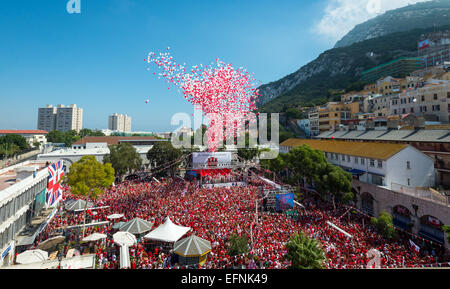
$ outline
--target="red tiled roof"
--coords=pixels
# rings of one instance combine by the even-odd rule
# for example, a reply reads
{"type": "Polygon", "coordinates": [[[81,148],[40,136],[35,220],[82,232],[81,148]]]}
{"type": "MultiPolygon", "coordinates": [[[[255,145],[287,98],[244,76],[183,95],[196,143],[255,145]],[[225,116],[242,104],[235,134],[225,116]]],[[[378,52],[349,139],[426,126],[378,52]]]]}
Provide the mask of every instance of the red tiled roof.
{"type": "Polygon", "coordinates": [[[43,130],[0,130],[0,134],[48,134],[48,132],[43,130]]]}

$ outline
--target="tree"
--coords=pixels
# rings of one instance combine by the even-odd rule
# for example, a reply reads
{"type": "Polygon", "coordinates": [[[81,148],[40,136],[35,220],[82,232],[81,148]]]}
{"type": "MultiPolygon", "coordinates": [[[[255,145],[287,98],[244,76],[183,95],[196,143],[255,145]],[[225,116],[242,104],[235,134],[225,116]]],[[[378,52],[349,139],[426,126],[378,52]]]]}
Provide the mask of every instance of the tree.
{"type": "Polygon", "coordinates": [[[7,135],[0,137],[0,144],[12,144],[16,145],[19,149],[20,150],[24,150],[30,147],[27,141],[23,136],[15,134],[7,134],[7,135]]]}
{"type": "Polygon", "coordinates": [[[335,201],[337,197],[338,198],[347,200],[353,198],[351,191],[352,175],[338,167],[330,163],[326,163],[326,165],[319,167],[319,173],[316,177],[316,183],[319,191],[325,194],[329,194],[331,198],[333,203],[334,209],[336,209],[335,201]]]}
{"type": "Polygon", "coordinates": [[[64,142],[67,148],[68,147],[69,147],[75,142],[81,138],[75,130],[71,130],[64,133],[65,135],[64,142]]]}
{"type": "Polygon", "coordinates": [[[19,152],[20,150],[19,146],[15,145],[17,144],[5,143],[0,143],[0,158],[8,158],[13,156],[19,152]]]}
{"type": "Polygon", "coordinates": [[[229,246],[227,252],[228,256],[233,256],[243,254],[248,252],[248,238],[245,236],[240,236],[236,234],[231,234],[229,238],[229,246]]]}
{"type": "Polygon", "coordinates": [[[47,136],[47,138],[48,142],[55,143],[65,143],[66,139],[66,137],[64,133],[60,131],[56,130],[52,130],[54,131],[49,132],[47,136]]]}
{"type": "Polygon", "coordinates": [[[291,269],[324,269],[324,263],[326,260],[325,254],[318,241],[310,238],[302,232],[301,232],[292,236],[289,241],[286,245],[287,253],[285,256],[286,259],[292,262],[291,269]]]}
{"type": "Polygon", "coordinates": [[[182,150],[174,148],[170,142],[156,142],[151,149],[147,152],[147,159],[149,160],[151,168],[157,168],[158,172],[160,169],[159,175],[163,175],[168,174],[175,177],[176,168],[178,167],[178,164],[174,162],[183,156],[182,150]]]}
{"type": "Polygon", "coordinates": [[[104,136],[106,135],[102,132],[97,130],[93,131],[93,130],[87,128],[82,128],[78,134],[78,136],[82,137],[93,136],[104,136]]]}
{"type": "Polygon", "coordinates": [[[121,179],[126,173],[130,173],[134,170],[139,170],[142,164],[142,159],[139,154],[133,146],[129,143],[121,143],[121,144],[109,146],[110,154],[106,155],[103,160],[104,165],[105,164],[110,162],[115,171],[116,176],[121,179]]]}
{"type": "Polygon", "coordinates": [[[447,238],[450,243],[450,226],[444,225],[442,226],[444,227],[442,227],[445,233],[446,231],[447,235],[448,233],[447,238]]]}
{"type": "Polygon", "coordinates": [[[374,225],[380,234],[382,234],[385,238],[390,239],[394,238],[398,235],[394,227],[393,222],[393,218],[388,212],[384,211],[382,212],[381,212],[378,218],[372,218],[371,221],[372,225],[374,225]]]}
{"type": "Polygon", "coordinates": [[[256,148],[238,148],[237,153],[239,157],[247,161],[253,160],[258,154],[258,149],[256,148]]]}
{"type": "Polygon", "coordinates": [[[302,145],[291,150],[286,156],[287,166],[295,173],[297,178],[305,179],[309,180],[309,183],[312,184],[312,181],[318,177],[320,173],[321,168],[327,164],[327,161],[322,151],[312,149],[309,145],[302,145]]]}
{"type": "MultiPolygon", "coordinates": [[[[102,164],[96,160],[95,156],[84,156],[78,161],[72,164],[66,178],[68,184],[71,188],[71,192],[75,195],[86,197],[86,205],[84,209],[84,220],[83,224],[85,224],[87,202],[90,198],[96,200],[98,196],[104,193],[106,189],[112,185],[114,181],[114,169],[110,163],[102,164]]],[[[85,229],[83,225],[83,238],[85,229]]]]}
{"type": "Polygon", "coordinates": [[[286,110],[286,114],[288,118],[293,119],[300,119],[302,118],[302,114],[298,109],[294,108],[291,107],[286,110]]]}

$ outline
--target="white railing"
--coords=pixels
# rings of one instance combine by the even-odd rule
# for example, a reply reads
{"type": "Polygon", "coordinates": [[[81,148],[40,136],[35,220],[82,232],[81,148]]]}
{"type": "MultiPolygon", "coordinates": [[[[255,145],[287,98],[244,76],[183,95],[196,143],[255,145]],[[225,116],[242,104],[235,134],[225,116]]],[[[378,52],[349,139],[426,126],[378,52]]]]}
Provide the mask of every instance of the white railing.
{"type": "Polygon", "coordinates": [[[431,188],[425,187],[416,187],[418,188],[409,187],[394,183],[392,183],[391,186],[391,190],[397,192],[405,194],[419,198],[429,200],[440,203],[444,205],[449,206],[449,196],[444,195],[437,191],[431,188]]]}

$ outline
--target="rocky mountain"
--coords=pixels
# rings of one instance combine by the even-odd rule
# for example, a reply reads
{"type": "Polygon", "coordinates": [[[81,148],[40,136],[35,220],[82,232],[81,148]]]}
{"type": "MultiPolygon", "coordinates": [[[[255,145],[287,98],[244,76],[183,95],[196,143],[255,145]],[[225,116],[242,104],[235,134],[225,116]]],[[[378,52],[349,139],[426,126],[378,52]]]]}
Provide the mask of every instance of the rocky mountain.
{"type": "Polygon", "coordinates": [[[448,25],[450,20],[450,0],[435,0],[415,4],[389,11],[354,27],[349,33],[336,43],[335,48],[348,46],[354,43],[382,36],[396,32],[406,31],[418,28],[424,28],[437,26],[448,25]]]}
{"type": "Polygon", "coordinates": [[[450,16],[450,0],[437,0],[430,2],[424,2],[387,12],[385,17],[379,16],[358,26],[368,29],[371,25],[366,23],[379,19],[389,19],[390,30],[385,28],[380,35],[372,33],[370,38],[364,29],[359,34],[353,32],[362,28],[356,28],[341,40],[342,47],[337,47],[324,52],[311,62],[305,65],[295,72],[277,81],[260,86],[260,96],[258,105],[261,111],[272,112],[279,112],[284,111],[289,107],[308,104],[320,104],[328,100],[330,90],[341,90],[358,81],[363,71],[399,57],[409,57],[417,55],[417,43],[426,34],[431,32],[450,29],[450,17],[446,17],[447,10],[450,16]],[[406,31],[394,32],[395,27],[418,27],[411,22],[419,22],[418,18],[430,21],[432,26],[423,23],[418,26],[422,28],[410,29],[406,31]],[[400,13],[405,17],[394,17],[392,13],[400,13]],[[420,18],[413,15],[425,15],[429,16],[420,18]],[[440,26],[435,26],[434,23],[445,24],[440,26]],[[433,14],[423,11],[434,11],[433,14]],[[353,43],[346,46],[342,43],[353,43]],[[432,21],[426,17],[434,17],[432,21]],[[408,15],[408,22],[404,19],[408,15]],[[383,32],[388,34],[380,36],[383,32]]]}

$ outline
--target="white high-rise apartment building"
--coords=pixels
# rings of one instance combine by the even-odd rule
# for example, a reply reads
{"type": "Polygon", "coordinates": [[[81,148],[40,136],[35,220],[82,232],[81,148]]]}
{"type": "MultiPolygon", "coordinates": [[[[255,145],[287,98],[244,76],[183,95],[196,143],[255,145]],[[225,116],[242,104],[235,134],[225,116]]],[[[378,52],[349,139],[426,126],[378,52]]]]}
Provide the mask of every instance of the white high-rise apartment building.
{"type": "Polygon", "coordinates": [[[130,117],[125,114],[120,114],[114,113],[113,115],[109,116],[108,123],[108,129],[112,131],[131,132],[131,117],[130,117]]]}
{"type": "Polygon", "coordinates": [[[67,107],[63,105],[58,105],[56,108],[51,105],[47,105],[46,108],[39,108],[38,115],[38,129],[47,131],[48,132],[55,130],[64,132],[72,130],[79,132],[82,128],[83,114],[83,110],[79,108],[74,104],[67,107]]]}

